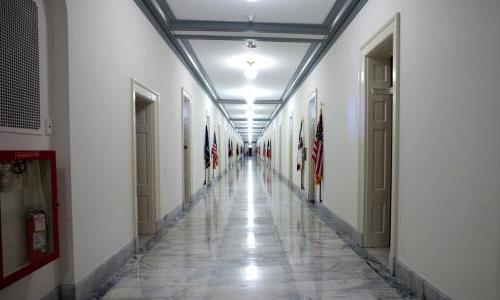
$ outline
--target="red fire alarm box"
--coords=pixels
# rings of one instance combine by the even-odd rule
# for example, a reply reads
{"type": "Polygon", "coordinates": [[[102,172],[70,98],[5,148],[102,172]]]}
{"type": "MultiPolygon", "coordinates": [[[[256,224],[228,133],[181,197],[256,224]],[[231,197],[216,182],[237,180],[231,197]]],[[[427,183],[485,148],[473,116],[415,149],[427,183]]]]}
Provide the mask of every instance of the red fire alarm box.
{"type": "Polygon", "coordinates": [[[51,262],[59,257],[58,216],[57,205],[56,156],[54,151],[0,151],[0,290],[5,287],[51,262]]]}

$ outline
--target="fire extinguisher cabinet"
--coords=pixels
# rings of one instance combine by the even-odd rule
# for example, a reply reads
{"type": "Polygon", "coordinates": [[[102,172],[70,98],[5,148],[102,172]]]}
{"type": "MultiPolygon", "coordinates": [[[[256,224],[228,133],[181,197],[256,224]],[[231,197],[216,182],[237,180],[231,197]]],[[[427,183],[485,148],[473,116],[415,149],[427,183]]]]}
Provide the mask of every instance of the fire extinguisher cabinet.
{"type": "Polygon", "coordinates": [[[0,290],[53,261],[59,257],[59,251],[56,166],[56,156],[55,151],[0,151],[0,290]]]}

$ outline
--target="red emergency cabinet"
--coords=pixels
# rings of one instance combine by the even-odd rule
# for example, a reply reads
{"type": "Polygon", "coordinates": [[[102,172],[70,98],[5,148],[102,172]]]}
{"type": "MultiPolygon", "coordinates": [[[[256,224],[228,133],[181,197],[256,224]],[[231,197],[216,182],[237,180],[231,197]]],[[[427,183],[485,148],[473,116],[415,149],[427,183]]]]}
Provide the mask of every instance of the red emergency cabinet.
{"type": "Polygon", "coordinates": [[[59,255],[58,214],[56,167],[56,156],[55,151],[0,151],[0,289],[1,289],[57,259],[59,255]]]}

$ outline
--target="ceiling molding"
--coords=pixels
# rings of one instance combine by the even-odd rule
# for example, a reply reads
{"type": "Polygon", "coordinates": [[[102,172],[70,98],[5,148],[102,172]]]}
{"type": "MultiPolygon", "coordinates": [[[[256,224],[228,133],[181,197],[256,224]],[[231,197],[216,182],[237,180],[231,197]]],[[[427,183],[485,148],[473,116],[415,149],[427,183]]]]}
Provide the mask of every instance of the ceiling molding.
{"type": "Polygon", "coordinates": [[[231,118],[222,104],[245,104],[245,100],[227,99],[221,99],[190,44],[188,40],[245,40],[252,39],[273,42],[311,43],[311,44],[283,92],[280,100],[256,100],[254,104],[277,105],[275,111],[267,118],[253,120],[266,122],[266,128],[279,113],[290,98],[293,95],[361,9],[368,0],[337,0],[332,7],[322,24],[304,24],[286,23],[215,21],[183,20],[177,18],[165,0],[134,0],[161,36],[187,68],[190,73],[209,96],[233,127],[235,127],[233,121],[247,121],[247,119],[231,118]]]}
{"type": "Polygon", "coordinates": [[[293,88],[298,79],[304,71],[307,65],[311,60],[318,49],[319,48],[317,44],[312,44],[308,49],[305,55],[302,60],[299,64],[294,74],[287,85],[281,96],[281,99],[286,99],[286,97],[290,92],[293,88]]]}
{"type": "Polygon", "coordinates": [[[186,20],[176,20],[172,25],[172,30],[177,31],[208,31],[231,32],[251,32],[270,33],[303,34],[324,35],[328,34],[328,27],[323,24],[305,24],[283,23],[273,23],[251,22],[218,21],[208,21],[186,20]]]}
{"type": "Polygon", "coordinates": [[[180,39],[193,40],[210,40],[233,41],[241,41],[252,40],[268,42],[276,42],[299,43],[318,43],[322,42],[325,38],[320,38],[284,37],[252,36],[226,35],[211,35],[189,34],[175,34],[176,37],[180,39]]]}
{"type": "MultiPolygon", "coordinates": [[[[229,120],[236,122],[245,122],[249,120],[246,118],[232,118],[229,120]]],[[[252,121],[257,122],[266,122],[270,120],[269,118],[255,118],[253,119],[252,120],[252,121]]]]}
{"type": "Polygon", "coordinates": [[[222,106],[215,101],[218,97],[215,90],[211,90],[208,78],[204,78],[200,67],[197,66],[197,59],[190,56],[189,52],[186,49],[185,44],[183,44],[173,36],[170,30],[173,22],[175,21],[175,16],[165,1],[133,0],[149,20],[169,47],[171,48],[193,77],[200,85],[205,92],[211,99],[222,114],[231,124],[235,128],[234,123],[232,123],[228,114],[224,110],[222,106]]]}
{"type": "Polygon", "coordinates": [[[271,119],[266,125],[267,128],[292,96],[302,84],[312,71],[314,68],[321,60],[335,42],[366,3],[369,0],[337,0],[332,9],[325,20],[325,22],[334,22],[328,25],[330,29],[329,33],[326,39],[310,56],[299,75],[290,82],[293,82],[283,95],[283,105],[280,106],[277,112],[273,115],[271,119]]]}
{"type": "MultiPolygon", "coordinates": [[[[253,104],[258,105],[272,105],[281,104],[284,102],[280,100],[255,100],[253,104]]],[[[218,102],[222,104],[246,104],[248,103],[244,100],[236,99],[219,99],[218,102]]]]}
{"type": "Polygon", "coordinates": [[[192,62],[193,65],[201,76],[205,82],[205,84],[211,91],[214,97],[214,99],[218,99],[220,98],[214,86],[210,80],[204,69],[202,65],[199,61],[189,41],[185,40],[181,40],[180,43],[184,49],[188,56],[192,62]]]}

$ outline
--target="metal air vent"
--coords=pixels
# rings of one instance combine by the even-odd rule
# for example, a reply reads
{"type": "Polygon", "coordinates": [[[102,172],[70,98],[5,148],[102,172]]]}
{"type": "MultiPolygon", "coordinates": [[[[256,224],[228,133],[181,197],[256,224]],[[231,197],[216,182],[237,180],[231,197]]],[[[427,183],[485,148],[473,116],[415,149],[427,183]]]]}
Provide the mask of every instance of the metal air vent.
{"type": "Polygon", "coordinates": [[[24,132],[38,132],[41,126],[40,101],[39,57],[38,8],[36,3],[30,0],[0,0],[0,131],[13,131],[8,128],[24,130],[24,132]]]}

